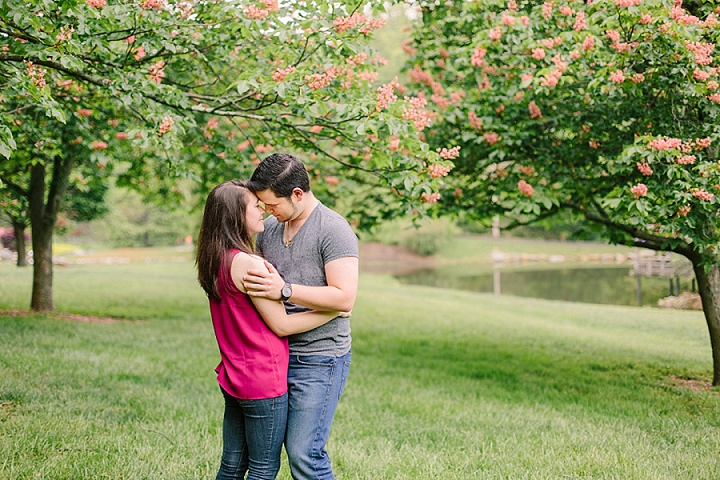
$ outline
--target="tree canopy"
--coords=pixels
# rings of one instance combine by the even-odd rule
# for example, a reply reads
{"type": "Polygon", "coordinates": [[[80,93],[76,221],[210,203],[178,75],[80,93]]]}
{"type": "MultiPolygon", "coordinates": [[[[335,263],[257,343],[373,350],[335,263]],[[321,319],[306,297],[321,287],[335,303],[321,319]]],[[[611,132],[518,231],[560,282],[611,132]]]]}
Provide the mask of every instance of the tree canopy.
{"type": "Polygon", "coordinates": [[[508,215],[519,225],[568,211],[602,231],[610,241],[682,254],[693,262],[711,334],[715,364],[714,384],[720,383],[720,278],[717,267],[720,226],[718,214],[720,179],[718,156],[720,98],[719,65],[713,54],[720,30],[719,11],[712,3],[693,2],[683,7],[682,0],[549,0],[545,1],[423,2],[423,21],[414,32],[414,43],[408,45],[416,94],[427,96],[439,121],[426,137],[431,145],[454,144],[462,148],[441,194],[442,208],[483,219],[495,214],[508,215]]]}
{"type": "Polygon", "coordinates": [[[180,200],[179,181],[189,177],[204,191],[229,178],[247,177],[262,155],[276,150],[301,153],[308,161],[315,182],[331,188],[338,184],[336,173],[390,193],[395,202],[377,201],[369,218],[427,207],[440,180],[427,170],[447,161],[421,141],[419,133],[430,117],[421,98],[397,98],[403,88],[396,81],[378,88],[372,84],[377,76],[376,67],[383,62],[367,44],[373,32],[384,23],[376,14],[384,8],[371,2],[290,1],[140,0],[33,1],[7,0],[0,4],[0,117],[0,154],[5,158],[0,165],[0,188],[26,196],[32,225],[35,272],[33,309],[53,308],[50,298],[52,231],[71,178],[103,177],[112,172],[121,184],[149,194],[180,200]]]}

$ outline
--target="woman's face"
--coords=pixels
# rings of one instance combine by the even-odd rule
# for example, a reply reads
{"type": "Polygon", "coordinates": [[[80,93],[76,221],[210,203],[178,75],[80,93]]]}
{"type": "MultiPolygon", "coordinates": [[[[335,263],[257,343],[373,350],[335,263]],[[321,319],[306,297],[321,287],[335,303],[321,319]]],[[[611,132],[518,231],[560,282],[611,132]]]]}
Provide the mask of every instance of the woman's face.
{"type": "Polygon", "coordinates": [[[264,207],[254,193],[248,192],[246,195],[247,203],[245,211],[247,229],[250,236],[254,236],[263,231],[264,229],[264,207]]]}

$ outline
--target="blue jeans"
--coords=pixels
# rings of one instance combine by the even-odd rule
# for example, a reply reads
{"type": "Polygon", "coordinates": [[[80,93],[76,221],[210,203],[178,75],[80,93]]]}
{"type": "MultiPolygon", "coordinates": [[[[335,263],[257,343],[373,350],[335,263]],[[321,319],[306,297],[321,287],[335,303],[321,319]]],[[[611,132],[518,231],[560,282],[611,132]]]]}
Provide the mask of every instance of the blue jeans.
{"type": "Polygon", "coordinates": [[[292,477],[297,480],[319,479],[323,480],[334,479],[330,461],[325,446],[328,440],[333,417],[338,403],[344,389],[351,362],[351,352],[341,357],[290,355],[288,376],[289,396],[288,420],[285,441],[292,477]]]}
{"type": "Polygon", "coordinates": [[[241,400],[230,395],[221,388],[225,401],[225,410],[223,422],[223,450],[220,468],[215,480],[234,479],[244,479],[245,473],[248,472],[247,480],[275,479],[280,467],[280,457],[287,420],[288,393],[279,397],[259,400],[241,400]]]}

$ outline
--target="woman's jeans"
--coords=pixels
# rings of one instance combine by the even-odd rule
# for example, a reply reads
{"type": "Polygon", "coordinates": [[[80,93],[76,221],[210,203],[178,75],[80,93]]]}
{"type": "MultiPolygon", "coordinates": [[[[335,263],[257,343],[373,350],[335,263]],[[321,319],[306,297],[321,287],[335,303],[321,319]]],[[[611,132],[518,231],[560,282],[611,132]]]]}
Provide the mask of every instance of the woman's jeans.
{"type": "Polygon", "coordinates": [[[297,480],[319,479],[324,480],[334,479],[328,455],[325,446],[328,440],[333,417],[348,376],[351,359],[351,352],[341,357],[291,355],[288,374],[289,394],[288,420],[285,446],[288,456],[292,477],[297,480]]]}
{"type": "Polygon", "coordinates": [[[223,424],[223,450],[220,468],[216,480],[233,479],[243,479],[246,472],[248,472],[247,480],[275,479],[280,467],[280,456],[287,423],[288,399],[287,393],[279,397],[259,400],[243,400],[232,397],[221,388],[225,401],[225,410],[223,424]]]}

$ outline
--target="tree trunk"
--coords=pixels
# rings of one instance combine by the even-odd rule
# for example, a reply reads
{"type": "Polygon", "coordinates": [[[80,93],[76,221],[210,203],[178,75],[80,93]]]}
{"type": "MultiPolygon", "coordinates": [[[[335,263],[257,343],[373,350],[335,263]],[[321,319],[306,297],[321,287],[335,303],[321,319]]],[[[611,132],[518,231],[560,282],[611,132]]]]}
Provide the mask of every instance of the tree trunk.
{"type": "Polygon", "coordinates": [[[32,166],[29,193],[29,199],[33,252],[33,284],[31,300],[31,309],[35,311],[43,311],[54,310],[53,291],[52,245],[54,228],[68,184],[68,179],[72,166],[72,159],[55,158],[52,163],[52,178],[48,189],[47,200],[45,200],[46,176],[48,167],[47,163],[39,162],[32,166]]]}
{"type": "Polygon", "coordinates": [[[710,265],[707,271],[698,259],[691,259],[697,282],[706,321],[709,330],[713,361],[713,377],[712,384],[715,386],[720,385],[720,265],[714,263],[710,265]]]}
{"type": "Polygon", "coordinates": [[[26,247],[24,233],[25,235],[26,224],[22,222],[17,221],[13,219],[12,223],[13,225],[14,234],[17,256],[18,254],[17,263],[17,267],[24,267],[28,265],[26,247]]]}

